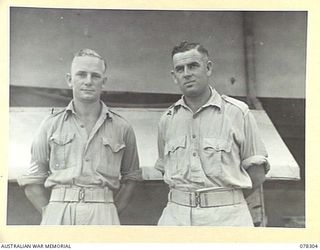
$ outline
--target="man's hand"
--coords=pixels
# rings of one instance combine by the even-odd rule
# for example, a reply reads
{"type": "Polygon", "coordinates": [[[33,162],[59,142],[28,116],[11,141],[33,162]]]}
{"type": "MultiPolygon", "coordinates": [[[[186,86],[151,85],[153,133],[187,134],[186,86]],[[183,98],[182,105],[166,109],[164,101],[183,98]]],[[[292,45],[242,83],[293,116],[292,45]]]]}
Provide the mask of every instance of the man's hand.
{"type": "Polygon", "coordinates": [[[37,184],[30,184],[25,186],[25,190],[24,190],[27,197],[36,209],[41,213],[42,213],[42,208],[48,204],[49,202],[49,192],[43,185],[37,184]]]}

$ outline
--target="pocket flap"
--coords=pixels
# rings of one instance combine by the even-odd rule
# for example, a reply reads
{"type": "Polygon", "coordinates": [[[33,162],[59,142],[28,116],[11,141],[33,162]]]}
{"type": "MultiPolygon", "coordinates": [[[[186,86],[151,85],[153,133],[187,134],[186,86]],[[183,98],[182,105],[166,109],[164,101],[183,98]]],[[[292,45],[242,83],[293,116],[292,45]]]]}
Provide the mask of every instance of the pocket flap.
{"type": "Polygon", "coordinates": [[[217,151],[223,151],[230,152],[231,150],[232,141],[224,140],[226,139],[216,138],[203,138],[203,147],[204,149],[208,148],[212,148],[217,151]]]}
{"type": "Polygon", "coordinates": [[[67,134],[53,134],[50,139],[50,141],[54,142],[54,143],[59,145],[63,145],[67,144],[73,140],[75,136],[75,133],[71,133],[67,134]]]}
{"type": "Polygon", "coordinates": [[[113,142],[115,141],[111,138],[107,137],[103,137],[102,139],[105,146],[109,146],[112,150],[114,152],[118,152],[122,149],[125,148],[125,144],[122,142],[113,142]]]}
{"type": "Polygon", "coordinates": [[[185,148],[186,146],[186,136],[182,136],[171,139],[167,142],[165,146],[165,154],[168,154],[170,152],[174,152],[176,149],[181,148],[185,148]]]}

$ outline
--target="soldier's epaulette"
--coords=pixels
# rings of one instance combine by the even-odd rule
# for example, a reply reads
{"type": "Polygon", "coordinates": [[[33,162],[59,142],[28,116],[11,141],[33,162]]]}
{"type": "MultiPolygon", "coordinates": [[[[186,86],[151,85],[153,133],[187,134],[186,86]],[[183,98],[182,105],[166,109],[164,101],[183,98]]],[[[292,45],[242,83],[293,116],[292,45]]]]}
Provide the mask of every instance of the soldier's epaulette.
{"type": "Polygon", "coordinates": [[[229,103],[230,103],[237,107],[241,110],[244,115],[247,114],[247,113],[249,109],[247,104],[241,101],[231,97],[224,95],[220,96],[226,101],[229,103]]]}
{"type": "Polygon", "coordinates": [[[108,107],[109,113],[107,113],[107,118],[112,120],[113,117],[117,117],[121,119],[119,120],[123,120],[125,123],[130,124],[130,123],[127,119],[127,118],[123,116],[109,108],[108,107]]]}
{"type": "Polygon", "coordinates": [[[168,109],[167,108],[166,115],[169,115],[167,116],[172,115],[173,115],[175,106],[174,105],[173,103],[168,109]]]}
{"type": "MultiPolygon", "coordinates": [[[[124,117],[114,111],[109,108],[110,109],[108,109],[112,116],[113,115],[114,115],[123,119],[126,119],[124,117]]],[[[108,117],[111,118],[111,116],[108,117]]]]}
{"type": "Polygon", "coordinates": [[[51,115],[53,117],[65,111],[67,109],[65,108],[51,108],[50,116],[51,115]]]}

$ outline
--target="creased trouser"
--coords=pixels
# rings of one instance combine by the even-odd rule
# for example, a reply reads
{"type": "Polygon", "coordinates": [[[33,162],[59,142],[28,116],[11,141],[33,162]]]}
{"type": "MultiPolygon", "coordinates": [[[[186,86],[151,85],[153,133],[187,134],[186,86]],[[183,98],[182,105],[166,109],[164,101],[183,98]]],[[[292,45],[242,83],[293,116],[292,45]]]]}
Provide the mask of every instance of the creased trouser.
{"type": "Polygon", "coordinates": [[[113,203],[96,203],[74,202],[50,202],[47,206],[42,209],[42,218],[41,225],[120,225],[116,207],[113,203]]]}
{"type": "Polygon", "coordinates": [[[186,206],[179,205],[172,202],[168,202],[158,222],[158,226],[233,226],[254,227],[253,222],[248,207],[246,203],[242,203],[234,205],[204,208],[196,207],[194,208],[186,206]]]}

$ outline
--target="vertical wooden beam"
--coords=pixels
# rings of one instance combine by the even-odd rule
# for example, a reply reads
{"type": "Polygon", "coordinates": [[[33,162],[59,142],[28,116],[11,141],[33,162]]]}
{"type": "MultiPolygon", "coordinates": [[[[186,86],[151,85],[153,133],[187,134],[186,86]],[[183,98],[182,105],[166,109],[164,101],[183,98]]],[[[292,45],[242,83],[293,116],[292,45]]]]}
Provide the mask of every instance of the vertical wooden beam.
{"type": "MultiPolygon", "coordinates": [[[[256,96],[256,79],[255,56],[255,42],[253,28],[254,16],[254,12],[242,12],[243,22],[244,43],[245,63],[246,90],[247,94],[247,101],[250,108],[253,109],[263,110],[263,106],[256,96]]],[[[255,226],[266,226],[267,222],[267,218],[265,213],[265,209],[263,191],[263,186],[262,186],[248,197],[246,199],[251,215],[252,215],[255,226]]]]}
{"type": "Polygon", "coordinates": [[[248,104],[250,108],[262,110],[263,108],[261,102],[257,99],[256,94],[256,86],[255,51],[255,45],[253,27],[253,21],[254,17],[252,12],[243,12],[243,22],[244,42],[245,64],[245,72],[246,82],[247,98],[248,104]]]}

